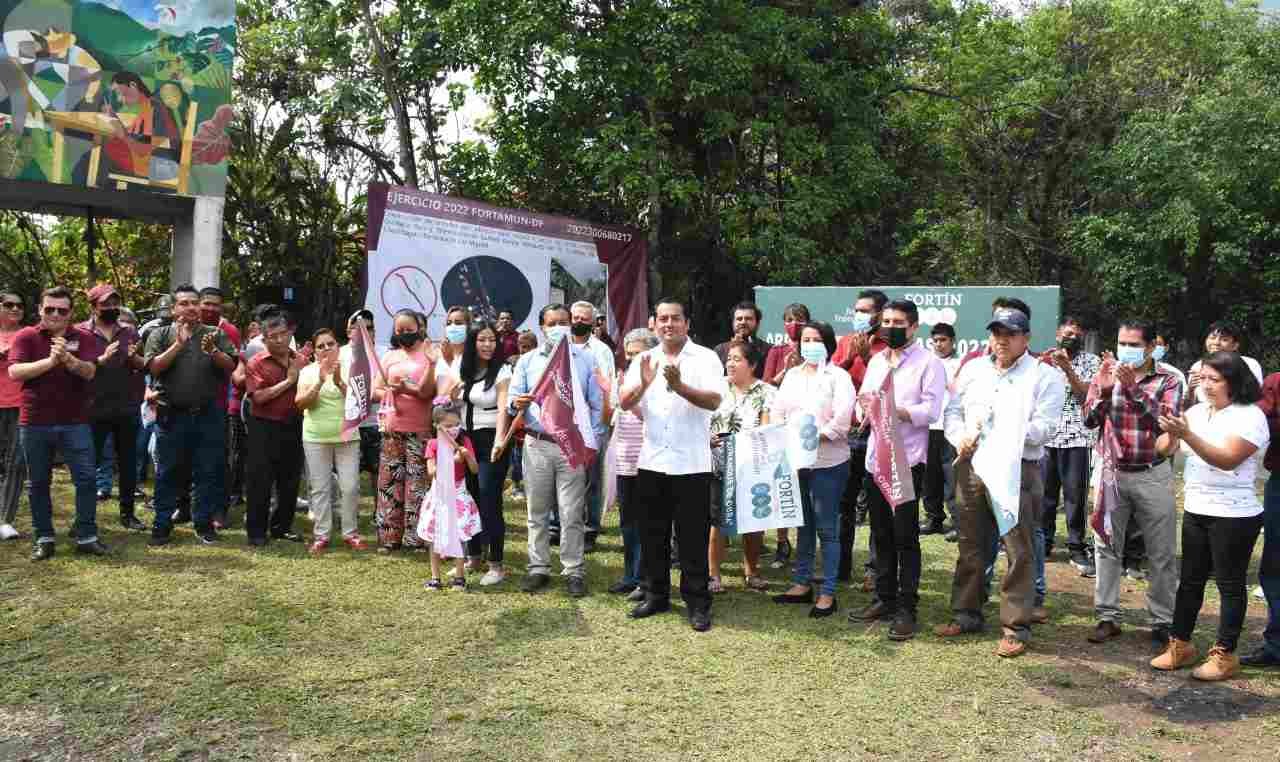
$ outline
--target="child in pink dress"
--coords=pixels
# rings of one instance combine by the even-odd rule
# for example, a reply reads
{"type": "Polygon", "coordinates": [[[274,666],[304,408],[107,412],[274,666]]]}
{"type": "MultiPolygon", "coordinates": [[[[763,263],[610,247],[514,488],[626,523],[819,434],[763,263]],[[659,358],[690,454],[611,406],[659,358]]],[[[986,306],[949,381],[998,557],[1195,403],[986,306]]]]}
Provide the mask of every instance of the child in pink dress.
{"type": "MultiPolygon", "coordinates": [[[[432,578],[425,583],[426,590],[438,590],[443,587],[440,574],[442,557],[435,539],[440,533],[436,525],[439,496],[437,466],[439,442],[443,438],[452,445],[454,452],[454,478],[456,486],[456,494],[453,507],[461,543],[465,543],[482,531],[478,505],[467,490],[465,478],[468,469],[473,475],[479,471],[472,440],[462,432],[460,404],[445,397],[436,398],[432,415],[437,434],[426,446],[424,455],[428,477],[434,484],[424,498],[420,514],[418,535],[424,540],[432,543],[431,562],[432,578]]],[[[465,590],[464,553],[455,558],[455,568],[451,586],[454,590],[465,590]]]]}

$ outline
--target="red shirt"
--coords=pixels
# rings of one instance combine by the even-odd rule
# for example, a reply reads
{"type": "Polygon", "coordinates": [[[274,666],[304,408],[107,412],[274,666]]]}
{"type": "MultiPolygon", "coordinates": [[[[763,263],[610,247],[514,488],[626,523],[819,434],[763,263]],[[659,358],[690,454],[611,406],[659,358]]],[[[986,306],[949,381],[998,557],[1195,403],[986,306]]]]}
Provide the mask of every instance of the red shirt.
{"type": "Polygon", "coordinates": [[[787,366],[787,357],[793,350],[796,344],[788,342],[783,344],[775,345],[770,348],[766,357],[764,375],[762,379],[765,383],[774,384],[774,377],[787,366]]]}
{"type": "Polygon", "coordinates": [[[515,331],[510,331],[500,335],[499,342],[502,349],[502,358],[504,359],[519,355],[518,340],[519,334],[515,331]]]}
{"type": "MultiPolygon", "coordinates": [[[[427,444],[424,449],[424,458],[428,461],[433,461],[437,458],[438,450],[437,442],[439,438],[432,438],[427,444]]],[[[458,485],[463,485],[467,470],[467,466],[465,462],[455,462],[455,480],[458,485]]],[[[475,457],[475,450],[470,438],[463,434],[461,437],[461,445],[475,457]]]]}
{"type": "Polygon", "coordinates": [[[835,353],[831,362],[847,370],[853,382],[855,390],[860,390],[867,370],[867,364],[872,357],[888,348],[888,343],[877,333],[871,335],[870,350],[866,359],[853,352],[852,343],[853,337],[857,334],[851,334],[841,337],[837,343],[837,348],[835,353]]]}
{"type": "MultiPolygon", "coordinates": [[[[285,380],[289,370],[272,357],[269,351],[263,350],[254,355],[246,367],[246,390],[248,394],[271,387],[285,380]]],[[[295,403],[296,390],[287,390],[266,403],[253,402],[252,413],[254,417],[281,422],[291,422],[299,416],[295,403]]]]}
{"type": "Polygon", "coordinates": [[[1264,458],[1264,466],[1273,473],[1280,472],[1280,371],[1266,377],[1263,386],[1263,396],[1258,404],[1266,416],[1271,436],[1271,440],[1264,458]]]}
{"type": "MultiPolygon", "coordinates": [[[[65,366],[59,366],[37,377],[22,383],[22,398],[19,425],[62,425],[85,424],[89,423],[89,406],[92,397],[91,382],[70,372],[65,366]]],[[[27,327],[17,332],[13,337],[9,354],[9,363],[29,363],[49,358],[53,338],[45,331],[36,327],[27,327]]],[[[93,335],[72,326],[64,334],[68,352],[80,360],[92,363],[100,353],[98,342],[93,335]]]]}
{"type": "MultiPolygon", "coordinates": [[[[226,378],[221,385],[219,398],[225,402],[227,414],[240,415],[241,395],[240,390],[230,388],[230,374],[226,374],[226,378]]],[[[218,327],[236,349],[242,348],[240,331],[231,323],[224,318],[221,318],[218,327]]]]}
{"type": "Polygon", "coordinates": [[[10,337],[0,337],[0,409],[12,409],[21,407],[22,397],[22,383],[12,379],[8,376],[8,369],[12,362],[10,355],[10,350],[12,339],[17,334],[16,330],[10,337]]]}

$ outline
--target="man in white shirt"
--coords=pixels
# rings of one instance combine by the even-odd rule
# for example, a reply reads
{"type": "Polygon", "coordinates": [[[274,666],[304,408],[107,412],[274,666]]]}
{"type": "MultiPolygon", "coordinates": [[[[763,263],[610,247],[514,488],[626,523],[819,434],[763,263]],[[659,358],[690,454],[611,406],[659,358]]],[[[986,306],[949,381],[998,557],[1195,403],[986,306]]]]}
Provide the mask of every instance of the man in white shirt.
{"type": "Polygon", "coordinates": [[[935,629],[938,636],[953,637],[982,630],[986,571],[992,546],[999,530],[990,491],[1006,491],[1010,484],[988,486],[977,473],[971,461],[978,447],[1003,449],[1005,443],[981,435],[1007,428],[1026,431],[1021,447],[1005,456],[1021,460],[1007,465],[1020,476],[1017,522],[1004,536],[1008,565],[1001,587],[1001,621],[1004,633],[996,653],[1003,658],[1016,657],[1025,651],[1035,613],[1035,573],[1034,530],[1039,526],[1043,489],[1040,466],[1045,446],[1057,431],[1066,394],[1066,382],[1062,372],[1029,354],[1030,324],[1026,314],[1013,308],[998,308],[988,326],[990,354],[966,365],[957,378],[955,392],[944,413],[944,431],[960,457],[955,476],[959,501],[959,550],[952,593],[953,622],[935,629]],[[1024,422],[1006,417],[1026,415],[1024,422]]]}
{"type": "Polygon", "coordinates": [[[646,506],[641,528],[645,599],[628,616],[639,620],[670,609],[670,528],[675,520],[681,575],[681,595],[687,606],[690,623],[695,631],[706,631],[711,625],[707,544],[710,528],[711,418],[720,403],[725,382],[719,359],[711,349],[698,345],[688,338],[689,322],[684,304],[674,298],[659,299],[655,309],[655,327],[662,344],[634,358],[629,368],[619,397],[623,410],[635,410],[645,422],[644,439],[639,456],[635,490],[637,504],[646,506]]]}
{"type": "MultiPolygon", "coordinates": [[[[954,477],[952,465],[955,458],[954,448],[946,441],[943,430],[943,419],[941,415],[930,425],[923,500],[926,519],[920,530],[921,535],[945,533],[953,537],[956,511],[955,502],[954,477]],[[952,523],[949,528],[945,523],[948,509],[951,515],[952,523]]],[[[930,341],[932,351],[941,361],[946,372],[947,395],[942,402],[944,410],[957,375],[962,358],[956,350],[954,326],[939,322],[932,327],[930,341]]]]}
{"type": "MultiPolygon", "coordinates": [[[[571,305],[571,339],[574,345],[585,349],[594,359],[597,371],[596,378],[607,398],[615,375],[615,357],[612,349],[593,335],[597,310],[590,302],[578,301],[571,305]]],[[[586,518],[584,540],[584,552],[592,552],[595,548],[602,515],[604,458],[598,458],[587,470],[586,518]]],[[[607,450],[609,429],[606,421],[604,437],[598,444],[601,454],[607,450]]]]}

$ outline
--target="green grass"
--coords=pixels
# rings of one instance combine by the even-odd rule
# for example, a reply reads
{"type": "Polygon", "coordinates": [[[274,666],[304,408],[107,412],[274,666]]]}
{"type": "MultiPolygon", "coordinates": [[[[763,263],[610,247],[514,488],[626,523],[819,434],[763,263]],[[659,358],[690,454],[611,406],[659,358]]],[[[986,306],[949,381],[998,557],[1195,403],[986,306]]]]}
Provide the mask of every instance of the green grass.
{"type": "MultiPolygon", "coordinates": [[[[1276,675],[1253,671],[1227,685],[1194,685],[1185,674],[1155,675],[1148,667],[1141,584],[1125,584],[1126,637],[1104,647],[1088,645],[1092,587],[1058,557],[1050,566],[1052,624],[1036,628],[1031,654],[1008,662],[993,655],[998,630],[945,643],[927,631],[946,620],[955,546],[926,537],[920,636],[904,645],[887,641],[884,626],[852,626],[842,612],[866,605],[869,596],[841,587],[839,616],[811,621],[802,606],[781,607],[743,589],[736,549],[725,566],[727,593],[716,598],[713,630],[694,634],[679,612],[633,623],[622,600],[603,591],[620,574],[621,548],[613,513],[599,551],[587,557],[592,596],[570,600],[557,579],[551,591],[532,596],[517,592],[518,575],[495,589],[425,593],[426,558],[336,551],[312,560],[299,545],[276,544],[259,552],[245,548],[243,531],[228,531],[220,548],[197,547],[188,527],[177,530],[177,544],[158,550],[112,526],[116,507],[111,501],[99,509],[111,560],[76,559],[65,540],[51,563],[31,564],[26,541],[0,545],[0,758],[101,760],[770,759],[1107,759],[1216,758],[1225,753],[1274,759],[1280,740],[1276,675]]],[[[525,562],[523,503],[508,500],[508,563],[519,571],[525,562]]],[[[1246,647],[1258,641],[1266,607],[1251,598],[1246,647]]],[[[1196,636],[1203,650],[1210,643],[1215,620],[1208,609],[1196,636]]],[[[71,503],[65,480],[59,475],[58,502],[71,503]]],[[[769,572],[775,590],[785,584],[782,571],[769,572]]],[[[367,530],[372,501],[361,503],[367,530]]],[[[60,532],[70,514],[58,510],[60,532]]]]}

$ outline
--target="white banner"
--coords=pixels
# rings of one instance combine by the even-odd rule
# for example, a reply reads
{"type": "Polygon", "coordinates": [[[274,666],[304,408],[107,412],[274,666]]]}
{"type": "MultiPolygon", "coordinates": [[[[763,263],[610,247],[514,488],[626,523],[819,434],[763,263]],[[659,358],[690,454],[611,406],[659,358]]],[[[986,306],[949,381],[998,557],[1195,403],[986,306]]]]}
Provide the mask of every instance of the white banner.
{"type": "Polygon", "coordinates": [[[796,459],[809,460],[816,452],[816,436],[809,440],[794,436],[794,427],[779,423],[760,427],[741,432],[726,440],[726,468],[724,476],[724,530],[729,534],[741,534],[804,525],[797,468],[794,464],[796,459]]]}

